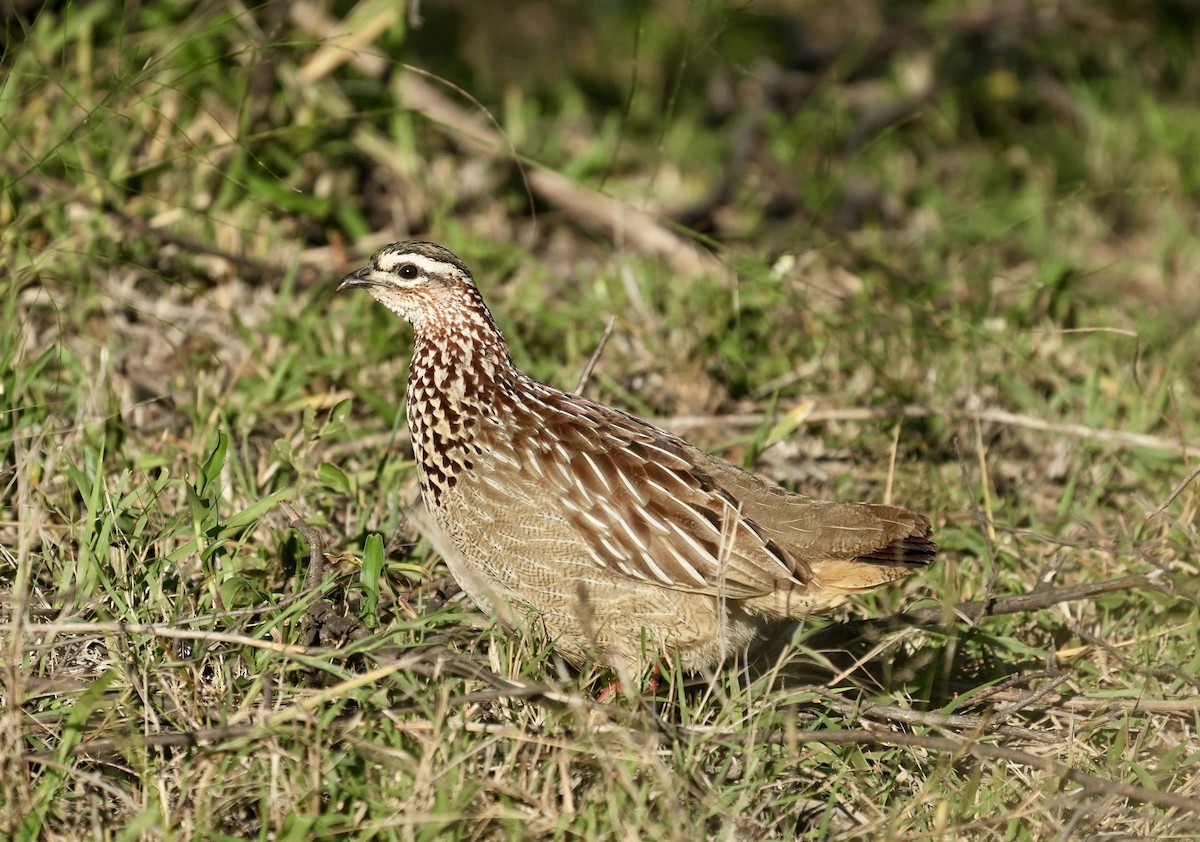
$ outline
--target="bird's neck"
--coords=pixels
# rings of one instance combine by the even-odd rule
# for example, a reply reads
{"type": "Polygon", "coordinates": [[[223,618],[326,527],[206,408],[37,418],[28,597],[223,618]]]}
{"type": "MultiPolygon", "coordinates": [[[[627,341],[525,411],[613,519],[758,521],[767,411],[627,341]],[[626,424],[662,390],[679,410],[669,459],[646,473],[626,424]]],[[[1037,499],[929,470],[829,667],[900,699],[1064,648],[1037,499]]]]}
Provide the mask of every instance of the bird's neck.
{"type": "Polygon", "coordinates": [[[447,319],[436,319],[437,330],[417,328],[408,385],[407,402],[408,421],[424,494],[427,501],[436,506],[444,491],[455,486],[462,471],[471,469],[476,437],[490,417],[495,418],[515,386],[524,376],[514,366],[505,341],[486,311],[462,313],[453,323],[447,319]]]}

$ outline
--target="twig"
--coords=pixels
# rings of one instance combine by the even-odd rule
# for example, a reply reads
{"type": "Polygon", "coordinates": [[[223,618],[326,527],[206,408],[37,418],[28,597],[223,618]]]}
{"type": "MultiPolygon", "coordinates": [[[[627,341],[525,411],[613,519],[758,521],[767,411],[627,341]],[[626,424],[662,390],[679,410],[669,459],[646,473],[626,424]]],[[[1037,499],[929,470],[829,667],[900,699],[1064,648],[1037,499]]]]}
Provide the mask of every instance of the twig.
{"type": "MultiPolygon", "coordinates": [[[[1153,790],[1139,786],[1110,780],[1078,770],[1053,759],[1002,746],[941,736],[922,735],[875,729],[841,730],[823,729],[770,734],[765,741],[778,745],[806,744],[883,746],[917,748],[986,760],[997,760],[1038,769],[1081,785],[1086,790],[1133,801],[1200,814],[1200,800],[1174,792],[1153,790]]],[[[339,696],[346,688],[340,685],[289,709],[271,714],[266,724],[238,725],[131,738],[90,740],[72,747],[71,755],[99,756],[113,753],[134,742],[147,747],[166,748],[208,745],[223,740],[275,733],[306,714],[319,704],[339,696]]],[[[664,742],[673,742],[682,737],[763,742],[761,734],[691,726],[672,726],[655,716],[641,715],[634,718],[635,726],[647,731],[646,736],[664,742]]],[[[399,669],[419,666],[414,661],[382,667],[365,676],[357,676],[346,683],[358,686],[399,669]]],[[[23,755],[24,762],[32,764],[54,762],[54,755],[48,751],[23,755]]],[[[329,724],[351,728],[361,723],[361,712],[355,711],[329,724]]],[[[511,684],[524,696],[532,696],[532,684],[507,682],[495,676],[501,684],[511,684]]],[[[631,712],[592,702],[592,706],[625,716],[631,712]]],[[[392,719],[397,728],[405,729],[406,723],[392,719]]]]}
{"type": "MultiPolygon", "coordinates": [[[[982,435],[982,426],[979,419],[975,419],[974,428],[976,452],[980,474],[980,491],[983,499],[985,532],[988,543],[994,546],[996,539],[996,534],[987,461],[982,435]]],[[[989,596],[992,592],[997,575],[997,568],[995,564],[994,551],[989,545],[989,553],[993,569],[993,577],[988,589],[989,596]]]]}
{"type": "MultiPolygon", "coordinates": [[[[243,635],[178,628],[175,624],[138,624],[119,622],[51,622],[19,627],[12,623],[0,623],[0,633],[11,634],[19,630],[26,633],[77,634],[149,634],[165,638],[222,642],[293,654],[317,655],[338,650],[283,644],[243,635]]],[[[1115,579],[1077,585],[1042,589],[1020,595],[960,603],[952,607],[955,613],[967,620],[1038,610],[1064,602],[1093,598],[1109,593],[1143,587],[1157,588],[1149,576],[1130,576],[1115,579]]],[[[941,605],[896,614],[890,617],[865,619],[838,624],[822,630],[808,639],[808,645],[818,648],[817,638],[836,631],[841,639],[876,635],[901,626],[940,623],[945,615],[941,605]]]]}
{"type": "MultiPolygon", "coordinates": [[[[953,612],[967,622],[974,623],[985,617],[997,616],[1042,609],[1065,602],[1093,598],[1109,593],[1148,587],[1158,590],[1151,577],[1137,575],[1071,586],[1041,588],[1025,594],[959,603],[952,608],[953,612]]],[[[835,648],[846,641],[861,638],[872,638],[900,627],[938,624],[944,621],[946,607],[940,605],[927,608],[904,612],[888,617],[857,620],[828,627],[817,632],[806,640],[806,645],[818,649],[835,648]]]]}
{"type": "Polygon", "coordinates": [[[617,319],[616,315],[611,315],[608,321],[606,327],[597,343],[596,347],[580,375],[575,391],[578,394],[582,394],[590,380],[594,370],[605,348],[613,333],[617,319]]]}
{"type": "Polygon", "coordinates": [[[223,643],[272,651],[285,654],[310,655],[321,654],[323,650],[312,647],[286,644],[254,637],[223,632],[183,629],[171,624],[148,624],[113,621],[109,622],[53,622],[22,625],[11,623],[0,623],[0,633],[13,634],[19,631],[25,635],[56,634],[86,635],[145,634],[167,639],[188,640],[223,643]]]}
{"type": "MultiPolygon", "coordinates": [[[[995,545],[995,531],[991,511],[985,460],[981,451],[979,458],[981,471],[980,486],[984,500],[984,509],[981,510],[977,504],[973,505],[973,513],[980,529],[990,571],[990,575],[984,591],[986,600],[991,599],[999,579],[1000,569],[996,556],[995,545]]],[[[958,438],[954,436],[953,444],[963,483],[964,491],[970,499],[974,497],[969,469],[960,448],[958,438]]],[[[974,427],[979,431],[979,425],[977,420],[974,427]]],[[[982,450],[982,442],[980,438],[979,446],[982,450]]]]}
{"type": "MultiPolygon", "coordinates": [[[[492,684],[492,691],[460,695],[448,701],[453,706],[464,706],[502,695],[601,711],[624,718],[629,717],[653,739],[669,742],[683,736],[695,738],[747,739],[746,734],[692,726],[673,726],[658,717],[599,704],[584,697],[538,683],[503,679],[479,662],[448,653],[443,646],[437,645],[385,664],[271,715],[263,724],[226,726],[178,733],[150,735],[136,738],[140,745],[157,748],[190,747],[277,732],[329,700],[403,669],[434,677],[450,674],[492,684]]],[[[1014,749],[969,740],[868,729],[844,731],[826,730],[769,735],[768,740],[776,744],[874,745],[919,748],[1033,767],[1106,795],[1200,814],[1200,799],[1109,780],[1078,770],[1057,761],[1014,749]]],[[[964,615],[1005,613],[1018,607],[1039,607],[1068,598],[1081,598],[1145,583],[1143,576],[1047,591],[983,603],[966,603],[958,607],[964,615]]],[[[961,715],[911,711],[884,705],[860,706],[827,697],[824,702],[835,709],[890,721],[934,727],[962,727],[978,732],[988,727],[986,721],[961,715]]],[[[113,623],[45,624],[47,631],[143,631],[166,632],[168,636],[221,640],[289,652],[313,652],[305,647],[284,647],[251,638],[113,623]]],[[[119,752],[131,740],[107,738],[87,741],[71,748],[72,755],[100,756],[119,752]]],[[[997,726],[1007,736],[1042,741],[1045,735],[1011,726],[997,726]]],[[[56,762],[51,751],[24,755],[25,763],[56,762]]],[[[360,711],[337,720],[348,728],[361,721],[360,711]]],[[[910,616],[938,619],[941,608],[926,612],[912,612],[910,616]]],[[[1143,709],[1153,709],[1153,702],[1143,704],[1143,709]]]]}
{"type": "MultiPolygon", "coordinates": [[[[1093,598],[1109,593],[1140,588],[1158,589],[1149,576],[1134,575],[1120,578],[1070,586],[1046,588],[1019,595],[959,603],[954,611],[973,620],[985,617],[1040,610],[1063,602],[1093,598]]],[[[940,621],[944,609],[938,606],[899,614],[906,621],[921,624],[940,621]]]]}
{"type": "Polygon", "coordinates": [[[1065,672],[1060,675],[1054,676],[1041,687],[1034,691],[1023,694],[1019,699],[1000,708],[994,713],[999,720],[1006,720],[1016,713],[1045,698],[1055,692],[1055,688],[1071,679],[1071,674],[1065,672]]]}
{"type": "Polygon", "coordinates": [[[302,592],[310,592],[320,587],[324,574],[325,560],[323,539],[320,532],[303,520],[292,506],[286,502],[281,502],[280,506],[289,518],[288,526],[295,529],[301,533],[309,544],[310,552],[310,565],[308,574],[302,592]]]}
{"type": "MultiPolygon", "coordinates": [[[[366,636],[368,632],[358,618],[338,609],[328,600],[317,598],[310,604],[300,622],[299,640],[306,645],[319,641],[328,644],[356,640],[366,636]]],[[[302,519],[288,503],[282,501],[281,506],[289,516],[289,526],[300,531],[310,545],[310,567],[303,589],[304,594],[320,592],[323,584],[325,565],[324,543],[320,532],[302,519]]]]}
{"type": "Polygon", "coordinates": [[[1190,684],[1193,689],[1200,690],[1200,680],[1183,669],[1168,663],[1158,666],[1143,665],[1130,658],[1123,655],[1112,644],[1085,628],[1079,623],[1067,618],[1066,624],[1070,631],[1088,644],[1104,652],[1134,674],[1172,680],[1190,684]]]}
{"type": "MultiPolygon", "coordinates": [[[[1070,711],[1092,711],[1109,708],[1131,713],[1136,712],[1167,715],[1192,716],[1200,712],[1200,697],[1193,697],[1178,699],[1152,699],[1116,697],[1096,698],[1085,696],[1071,696],[1063,694],[1053,694],[1045,700],[1047,705],[1055,709],[1070,711]]],[[[1003,691],[994,695],[997,702],[1009,699],[1019,702],[1024,695],[1008,691],[1003,691]]]]}
{"type": "MultiPolygon", "coordinates": [[[[911,725],[946,728],[953,728],[975,733],[993,733],[1012,738],[1051,744],[1061,742],[1061,736],[1017,726],[1005,725],[985,718],[956,714],[947,714],[934,711],[923,711],[897,706],[855,702],[838,698],[831,694],[823,693],[821,703],[843,714],[911,725]]],[[[993,719],[1000,720],[1008,718],[997,714],[993,719]]]]}
{"type": "Polygon", "coordinates": [[[968,689],[973,692],[970,698],[960,701],[959,710],[969,710],[979,708],[987,701],[993,698],[1002,700],[1022,698],[1023,694],[1011,689],[1018,685],[1025,684],[1038,680],[1051,678],[1058,674],[1049,670],[1042,670],[1029,673],[1014,673],[989,686],[980,688],[976,686],[968,685],[968,689]]]}
{"type": "Polygon", "coordinates": [[[884,505],[892,505],[892,495],[898,456],[899,442],[904,418],[899,418],[893,426],[893,434],[891,446],[889,450],[888,468],[887,472],[883,498],[884,505]]]}
{"type": "Polygon", "coordinates": [[[1147,521],[1158,516],[1181,494],[1184,489],[1200,475],[1200,465],[1197,465],[1190,474],[1178,483],[1172,490],[1162,504],[1147,516],[1147,521]]]}

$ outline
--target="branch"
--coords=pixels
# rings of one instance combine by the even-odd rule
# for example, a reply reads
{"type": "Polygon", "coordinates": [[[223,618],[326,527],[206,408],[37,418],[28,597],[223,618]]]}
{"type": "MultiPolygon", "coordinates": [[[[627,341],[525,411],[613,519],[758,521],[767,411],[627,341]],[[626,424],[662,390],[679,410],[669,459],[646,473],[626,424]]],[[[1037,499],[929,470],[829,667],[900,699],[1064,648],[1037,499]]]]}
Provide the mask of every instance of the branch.
{"type": "Polygon", "coordinates": [[[1143,588],[1160,589],[1149,576],[1137,575],[1071,586],[1039,588],[1026,594],[965,602],[952,606],[936,606],[900,613],[889,617],[865,619],[836,624],[820,630],[807,639],[806,645],[815,649],[832,649],[848,641],[863,638],[874,638],[901,627],[934,625],[944,623],[955,616],[974,625],[984,618],[1038,610],[1065,602],[1094,598],[1108,593],[1143,588]]]}

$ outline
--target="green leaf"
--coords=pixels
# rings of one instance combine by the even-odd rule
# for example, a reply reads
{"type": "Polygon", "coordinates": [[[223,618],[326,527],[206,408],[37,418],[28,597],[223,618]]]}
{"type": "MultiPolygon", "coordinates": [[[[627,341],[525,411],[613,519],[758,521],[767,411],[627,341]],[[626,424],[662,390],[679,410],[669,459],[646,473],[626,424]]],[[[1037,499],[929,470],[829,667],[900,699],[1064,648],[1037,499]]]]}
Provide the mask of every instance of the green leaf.
{"type": "Polygon", "coordinates": [[[210,521],[210,516],[214,510],[214,504],[200,495],[191,485],[186,485],[186,492],[193,528],[197,532],[203,532],[207,527],[210,521]]]}
{"type": "Polygon", "coordinates": [[[176,564],[189,555],[198,551],[200,540],[193,538],[180,546],[167,555],[166,560],[172,564],[176,564]]]}
{"type": "Polygon", "coordinates": [[[363,592],[361,617],[365,625],[370,628],[377,624],[377,609],[380,598],[380,581],[385,560],[384,543],[381,536],[373,533],[367,537],[360,572],[360,584],[363,592]]]}
{"type": "Polygon", "coordinates": [[[797,404],[787,411],[771,428],[767,433],[765,440],[762,445],[763,450],[775,444],[791,437],[800,427],[815,407],[815,401],[805,400],[797,404]]]}
{"type": "Polygon", "coordinates": [[[279,179],[275,177],[266,178],[247,173],[246,180],[252,193],[276,204],[280,209],[296,213],[302,213],[322,219],[329,214],[332,200],[314,195],[310,192],[299,191],[285,184],[281,184],[279,179]]]}
{"type": "Polygon", "coordinates": [[[228,435],[218,430],[216,444],[201,468],[203,483],[196,489],[202,494],[214,485],[219,479],[224,468],[229,442],[228,435]]]}
{"type": "Polygon", "coordinates": [[[353,240],[361,239],[374,232],[375,228],[358,209],[349,203],[339,202],[333,205],[335,217],[346,235],[353,240]]]}
{"type": "Polygon", "coordinates": [[[253,581],[243,576],[235,575],[221,582],[218,588],[222,603],[227,609],[255,604],[260,600],[261,594],[253,581]]]}
{"type": "Polygon", "coordinates": [[[352,493],[349,479],[341,469],[329,462],[322,462],[317,471],[318,478],[326,485],[336,490],[348,495],[352,493]]]}
{"type": "Polygon", "coordinates": [[[283,438],[276,438],[273,444],[274,450],[277,455],[290,465],[294,465],[293,448],[291,440],[283,438]]]}
{"type": "Polygon", "coordinates": [[[230,531],[237,530],[255,523],[281,500],[293,494],[295,490],[292,485],[278,490],[228,518],[224,524],[223,535],[230,531]]]}
{"type": "Polygon", "coordinates": [[[352,407],[352,403],[350,399],[346,399],[336,404],[330,411],[327,421],[323,424],[318,432],[318,437],[324,436],[338,432],[344,427],[345,420],[349,417],[352,407]]]}

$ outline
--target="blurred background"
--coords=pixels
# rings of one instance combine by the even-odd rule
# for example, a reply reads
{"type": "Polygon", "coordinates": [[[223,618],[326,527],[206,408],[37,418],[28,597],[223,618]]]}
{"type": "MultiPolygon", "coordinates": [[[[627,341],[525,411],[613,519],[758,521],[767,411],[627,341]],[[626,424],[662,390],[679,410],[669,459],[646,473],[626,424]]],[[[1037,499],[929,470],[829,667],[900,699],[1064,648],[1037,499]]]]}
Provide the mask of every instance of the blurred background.
{"type": "Polygon", "coordinates": [[[953,2],[321,2],[8,2],[0,3],[0,572],[8,683],[0,746],[6,833],[63,838],[110,825],[138,835],[342,835],[374,828],[397,838],[763,838],[1160,836],[1194,831],[1197,679],[1197,451],[1200,429],[1200,6],[1190,0],[953,2]],[[433,614],[423,608],[446,571],[405,515],[417,488],[402,406],[411,332],[366,296],[334,296],[335,281],[383,244],[412,237],[444,243],[471,266],[521,368],[570,390],[614,321],[586,393],[661,424],[806,494],[902,504],[932,514],[944,560],[927,575],[856,602],[852,615],[885,615],[914,604],[945,604],[946,623],[855,654],[862,670],[783,686],[736,670],[716,694],[679,683],[657,712],[686,726],[669,747],[630,724],[599,731],[484,682],[484,673],[585,693],[594,674],[566,675],[532,641],[513,642],[459,602],[433,614]],[[794,725],[810,728],[880,727],[998,742],[1186,799],[1183,807],[1151,807],[1010,761],[967,763],[936,748],[799,746],[794,725]],[[371,634],[347,653],[288,654],[306,605],[298,596],[309,554],[278,505],[288,502],[321,531],[336,563],[324,595],[371,634]],[[953,603],[1130,575],[1151,576],[1156,586],[972,625],[953,622],[953,603]],[[146,623],[246,639],[171,648],[149,634],[43,638],[34,626],[61,621],[146,623]],[[360,688],[353,676],[387,656],[445,647],[479,665],[472,677],[409,667],[360,688]],[[153,738],[253,721],[273,710],[304,724],[241,731],[209,751],[171,753],[153,738]],[[93,767],[73,754],[73,743],[134,733],[152,741],[93,767]],[[343,688],[305,708],[317,686],[343,688]],[[345,737],[354,716],[372,727],[345,737]]]}

